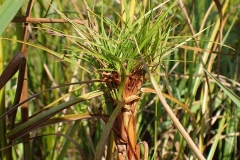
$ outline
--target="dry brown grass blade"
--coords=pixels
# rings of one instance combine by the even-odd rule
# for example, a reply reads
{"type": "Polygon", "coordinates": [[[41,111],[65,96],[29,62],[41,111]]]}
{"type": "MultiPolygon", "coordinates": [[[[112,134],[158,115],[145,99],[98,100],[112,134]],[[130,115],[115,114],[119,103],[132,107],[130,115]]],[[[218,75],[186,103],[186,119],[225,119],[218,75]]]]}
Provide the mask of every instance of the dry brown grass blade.
{"type": "MultiPolygon", "coordinates": [[[[209,50],[203,49],[199,47],[195,47],[184,45],[182,45],[178,48],[187,49],[185,50],[190,50],[198,52],[202,52],[215,53],[219,55],[234,56],[236,55],[232,53],[222,52],[211,50],[209,50]]],[[[170,42],[166,42],[166,44],[173,45],[173,47],[177,46],[177,44],[174,44],[170,42]]],[[[233,48],[229,47],[229,48],[234,50],[233,48]]],[[[218,44],[216,43],[216,45],[220,45],[218,44]]]]}
{"type": "MultiPolygon", "coordinates": [[[[19,70],[19,72],[17,86],[16,92],[14,100],[13,106],[17,105],[19,103],[23,86],[24,76],[25,72],[26,60],[24,56],[23,56],[20,52],[16,54],[12,59],[3,72],[0,77],[0,89],[2,89],[7,82],[13,77],[15,73],[19,70]]],[[[10,120],[10,128],[11,130],[14,126],[15,117],[16,113],[16,110],[10,114],[11,119],[10,120]]]]}
{"type": "Polygon", "coordinates": [[[145,141],[138,143],[136,147],[136,151],[137,155],[139,155],[138,159],[139,158],[140,160],[140,146],[143,145],[144,147],[144,155],[143,160],[148,160],[148,154],[149,150],[148,143],[145,141]]]}
{"type": "Polygon", "coordinates": [[[21,62],[26,61],[24,57],[21,53],[17,53],[12,59],[7,66],[3,72],[0,77],[0,91],[5,85],[13,76],[18,70],[20,65],[21,65],[21,62]]]}
{"type": "Polygon", "coordinates": [[[83,119],[97,118],[101,118],[101,116],[97,114],[81,113],[77,114],[71,114],[59,117],[55,117],[50,119],[46,121],[38,127],[42,127],[51,125],[57,123],[64,122],[68,122],[75,121],[83,119]]]}
{"type": "Polygon", "coordinates": [[[180,122],[173,112],[169,105],[167,104],[166,100],[163,95],[158,86],[156,81],[152,75],[150,73],[147,67],[145,67],[149,74],[152,84],[155,89],[158,96],[162,104],[170,117],[177,128],[178,130],[184,138],[188,144],[192,151],[193,151],[197,158],[201,160],[205,160],[205,158],[199,150],[196,145],[193,141],[180,122]]]}
{"type": "Polygon", "coordinates": [[[222,10],[222,6],[219,0],[214,0],[215,3],[217,8],[220,19],[220,33],[219,31],[220,39],[220,43],[222,39],[222,38],[223,24],[222,26],[223,19],[222,10]]]}
{"type": "MultiPolygon", "coordinates": [[[[187,111],[190,115],[191,116],[194,123],[194,125],[193,123],[194,127],[197,125],[197,122],[194,115],[188,107],[188,106],[184,104],[175,98],[165,93],[162,93],[164,97],[176,103],[187,111]]],[[[154,89],[150,88],[141,88],[141,92],[146,93],[152,93],[156,94],[156,91],[154,89]]]]}
{"type": "MultiPolygon", "coordinates": [[[[48,18],[41,18],[25,17],[15,17],[12,21],[12,22],[19,23],[67,23],[69,22],[64,19],[48,18]]],[[[72,21],[79,24],[87,24],[88,21],[86,20],[73,19],[72,21]]]]}

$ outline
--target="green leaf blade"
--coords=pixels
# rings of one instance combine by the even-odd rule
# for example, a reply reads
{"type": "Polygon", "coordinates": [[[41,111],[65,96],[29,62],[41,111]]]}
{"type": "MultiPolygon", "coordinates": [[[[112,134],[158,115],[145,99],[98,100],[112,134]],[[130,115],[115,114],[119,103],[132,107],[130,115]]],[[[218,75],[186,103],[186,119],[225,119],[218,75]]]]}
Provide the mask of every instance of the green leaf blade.
{"type": "Polygon", "coordinates": [[[2,35],[2,34],[8,25],[12,20],[17,13],[20,8],[22,5],[24,1],[25,0],[5,0],[3,4],[0,7],[0,25],[1,23],[0,30],[0,35],[2,35]]]}

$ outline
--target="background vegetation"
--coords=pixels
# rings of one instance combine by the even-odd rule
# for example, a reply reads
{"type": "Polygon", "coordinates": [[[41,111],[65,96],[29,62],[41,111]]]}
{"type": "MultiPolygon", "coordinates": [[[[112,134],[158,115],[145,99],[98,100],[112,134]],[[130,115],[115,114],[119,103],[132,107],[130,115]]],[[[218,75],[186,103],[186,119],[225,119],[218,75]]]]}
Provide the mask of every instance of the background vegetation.
{"type": "MultiPolygon", "coordinates": [[[[119,42],[120,49],[129,52],[125,60],[136,58],[140,65],[144,64],[139,57],[133,55],[132,47],[124,43],[124,39],[134,41],[133,36],[137,37],[138,44],[145,44],[143,50],[149,50],[153,48],[151,42],[155,40],[149,40],[149,49],[141,35],[146,33],[163,37],[156,42],[159,47],[151,52],[156,51],[159,55],[150,59],[145,59],[158,85],[172,110],[206,159],[238,159],[240,155],[239,148],[239,106],[240,76],[239,57],[240,47],[239,4],[237,0],[214,1],[209,0],[201,1],[184,1],[184,5],[179,1],[170,1],[152,12],[142,24],[153,28],[144,28],[139,32],[122,27],[130,23],[121,16],[121,8],[120,1],[115,0],[97,1],[90,0],[82,1],[67,1],[53,0],[48,3],[44,0],[24,2],[12,23],[4,31],[0,42],[4,69],[18,51],[24,52],[27,59],[27,97],[22,96],[22,101],[28,97],[35,96],[27,104],[29,118],[33,121],[28,124],[29,128],[20,125],[23,119],[29,120],[24,114],[24,109],[17,111],[15,123],[16,131],[10,129],[10,120],[7,116],[3,116],[6,121],[0,120],[2,128],[6,128],[6,133],[1,134],[1,159],[10,159],[6,152],[6,146],[12,146],[10,152],[12,160],[27,156],[31,159],[88,159],[94,159],[101,137],[104,132],[105,123],[113,111],[111,98],[114,94],[114,87],[110,87],[99,81],[92,81],[103,78],[110,79],[102,73],[107,73],[122,69],[113,57],[106,63],[101,56],[93,55],[98,52],[102,55],[109,50],[119,42]],[[37,20],[26,25],[28,34],[23,28],[23,19],[19,18],[27,14],[37,20]],[[53,22],[45,23],[39,18],[65,19],[68,23],[53,22]],[[16,42],[16,39],[29,43],[25,51],[21,43],[16,42]],[[66,83],[82,82],[83,83],[68,86],[56,87],[66,83]],[[211,74],[207,79],[203,66],[211,74]],[[24,150],[31,151],[32,154],[24,155],[24,150]],[[108,68],[98,68],[99,66],[107,64],[108,68]],[[153,27],[159,19],[160,24],[156,25],[158,29],[153,27]],[[29,4],[33,4],[32,9],[28,9],[29,4]],[[83,39],[84,36],[91,37],[87,40],[83,39]],[[55,88],[42,93],[40,92],[55,87],[55,88]],[[50,108],[57,108],[53,112],[50,108]],[[160,21],[161,15],[164,20],[160,21]],[[10,144],[9,139],[14,141],[10,144]],[[26,10],[31,12],[25,14],[26,10]],[[42,94],[36,96],[37,92],[42,94]],[[23,35],[27,35],[24,40],[23,35]],[[231,91],[224,87],[228,87],[231,91]]],[[[139,90],[139,104],[137,112],[137,142],[146,141],[148,145],[149,159],[195,159],[196,157],[192,150],[181,135],[163,106],[157,95],[147,73],[146,79],[139,90]]],[[[18,73],[5,86],[1,99],[1,116],[13,106],[18,73]]],[[[146,13],[165,1],[136,1],[134,9],[133,23],[146,13]]],[[[107,143],[104,149],[103,157],[110,159],[116,158],[117,154],[115,147],[107,143]]],[[[113,135],[113,130],[107,138],[111,143],[113,135]]],[[[146,147],[141,147],[141,154],[146,153],[146,147]]],[[[127,6],[133,6],[131,1],[127,6]]],[[[120,61],[124,67],[124,61],[120,61]]],[[[138,52],[134,53],[139,56],[138,52]]]]}

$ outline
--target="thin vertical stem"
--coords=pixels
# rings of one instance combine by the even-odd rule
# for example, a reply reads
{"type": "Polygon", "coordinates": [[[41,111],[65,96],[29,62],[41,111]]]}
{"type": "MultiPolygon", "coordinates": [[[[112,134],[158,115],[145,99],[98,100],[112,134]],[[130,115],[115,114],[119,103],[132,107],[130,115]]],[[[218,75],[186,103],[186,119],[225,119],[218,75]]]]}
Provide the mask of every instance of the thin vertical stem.
{"type": "MultiPolygon", "coordinates": [[[[5,137],[6,131],[6,121],[4,117],[1,121],[0,119],[0,148],[3,148],[7,146],[7,141],[5,137]]],[[[5,112],[5,87],[3,87],[0,91],[0,116],[2,116],[5,112]]],[[[0,39],[0,73],[4,72],[3,71],[4,65],[4,60],[3,56],[4,58],[2,39],[0,39]]],[[[9,155],[6,153],[10,150],[7,150],[7,152],[5,150],[1,150],[1,156],[2,160],[6,160],[8,159],[7,155],[9,155]]]]}
{"type": "MultiPolygon", "coordinates": [[[[27,135],[23,136],[23,140],[26,141],[23,143],[24,147],[24,159],[31,159],[31,151],[30,142],[29,140],[30,136],[29,134],[25,134],[27,135]]],[[[27,73],[27,64],[25,67],[25,72],[22,91],[21,97],[21,101],[27,99],[28,97],[28,90],[27,73]]],[[[21,113],[22,123],[27,122],[29,118],[28,108],[28,103],[24,103],[21,107],[21,113]]],[[[22,30],[22,37],[18,37],[18,39],[22,39],[25,43],[26,42],[28,33],[28,31],[27,29],[29,25],[27,24],[29,23],[25,23],[24,25],[24,29],[20,28],[18,29],[20,33],[22,30]]],[[[35,0],[30,0],[28,4],[27,10],[26,12],[26,16],[29,16],[31,12],[34,1],[35,0]]],[[[27,57],[26,44],[23,43],[21,48],[21,52],[27,60],[27,57]]],[[[20,11],[21,13],[21,10],[20,11]]]]}

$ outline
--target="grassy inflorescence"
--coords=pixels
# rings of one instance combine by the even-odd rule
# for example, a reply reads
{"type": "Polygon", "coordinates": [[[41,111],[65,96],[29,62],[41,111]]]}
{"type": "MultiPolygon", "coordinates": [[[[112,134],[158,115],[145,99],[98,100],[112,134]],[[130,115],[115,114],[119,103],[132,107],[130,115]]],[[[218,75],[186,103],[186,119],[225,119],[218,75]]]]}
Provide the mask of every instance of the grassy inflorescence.
{"type": "Polygon", "coordinates": [[[17,75],[5,87],[5,93],[1,98],[1,123],[6,129],[0,138],[2,151],[0,155],[1,159],[7,159],[4,147],[13,145],[11,158],[18,159],[27,153],[35,159],[100,159],[159,159],[237,159],[239,154],[238,140],[240,99],[239,94],[240,85],[239,66],[239,39],[235,36],[240,34],[237,28],[239,19],[238,1],[193,1],[171,1],[159,2],[147,0],[141,1],[90,1],[71,1],[72,3],[54,0],[50,3],[43,0],[34,2],[31,17],[51,18],[55,19],[60,18],[69,23],[31,24],[27,42],[17,41],[18,37],[12,30],[15,24],[11,22],[0,40],[4,47],[3,54],[5,67],[17,49],[16,41],[27,45],[27,60],[28,102],[29,121],[21,122],[24,117],[17,112],[14,130],[9,128],[9,123],[5,113],[10,109],[14,99],[17,75]],[[22,146],[23,140],[33,147],[27,149],[22,146]],[[23,136],[30,133],[31,140],[27,140],[23,136]]]}

